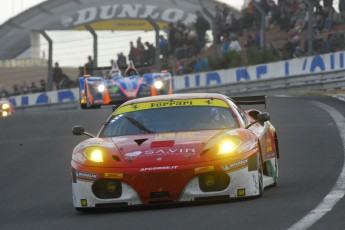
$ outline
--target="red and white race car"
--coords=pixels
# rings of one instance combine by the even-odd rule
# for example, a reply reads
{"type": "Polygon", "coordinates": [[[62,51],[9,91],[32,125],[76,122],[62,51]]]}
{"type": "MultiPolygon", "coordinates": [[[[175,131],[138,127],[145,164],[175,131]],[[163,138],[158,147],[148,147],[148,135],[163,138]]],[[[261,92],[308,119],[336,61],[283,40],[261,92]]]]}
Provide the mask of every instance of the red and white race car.
{"type": "Polygon", "coordinates": [[[86,134],[91,137],[76,146],[72,155],[72,185],[74,206],[77,210],[82,211],[88,208],[103,207],[112,207],[175,202],[184,202],[261,196],[265,187],[275,185],[278,177],[278,160],[279,155],[277,134],[275,129],[269,121],[270,117],[268,113],[255,109],[243,110],[239,105],[248,104],[265,104],[265,96],[233,98],[218,94],[175,94],[169,95],[141,98],[128,101],[115,110],[96,137],[84,131],[83,127],[77,126],[73,127],[73,134],[78,135],[86,134]]]}

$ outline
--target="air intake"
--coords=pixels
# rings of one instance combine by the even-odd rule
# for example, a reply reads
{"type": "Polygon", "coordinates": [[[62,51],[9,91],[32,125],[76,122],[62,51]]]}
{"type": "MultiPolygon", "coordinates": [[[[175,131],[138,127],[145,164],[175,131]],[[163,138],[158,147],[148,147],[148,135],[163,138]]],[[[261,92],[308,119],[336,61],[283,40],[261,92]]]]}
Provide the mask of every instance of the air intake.
{"type": "Polygon", "coordinates": [[[152,148],[167,147],[173,147],[174,145],[175,140],[174,142],[174,140],[171,140],[167,141],[155,141],[151,142],[151,143],[150,147],[152,148]]]}

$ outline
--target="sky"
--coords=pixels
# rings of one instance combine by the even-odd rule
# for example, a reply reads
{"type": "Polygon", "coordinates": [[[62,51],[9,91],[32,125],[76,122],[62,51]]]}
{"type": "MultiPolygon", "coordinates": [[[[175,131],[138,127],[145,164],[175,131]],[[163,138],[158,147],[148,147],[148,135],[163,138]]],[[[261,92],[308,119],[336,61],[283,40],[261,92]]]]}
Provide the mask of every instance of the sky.
{"type": "MultiPolygon", "coordinates": [[[[87,60],[87,56],[94,54],[93,53],[92,46],[93,42],[92,37],[89,32],[59,31],[46,32],[52,38],[54,46],[53,59],[53,63],[59,62],[61,66],[68,66],[75,67],[82,66],[87,60]]],[[[154,44],[154,33],[152,32],[133,31],[127,32],[118,31],[114,32],[109,31],[101,32],[97,31],[99,43],[98,52],[98,66],[109,66],[111,58],[116,60],[118,53],[122,52],[126,57],[129,52],[129,41],[134,41],[140,36],[143,42],[147,41],[154,44]]],[[[32,7],[33,7],[47,0],[0,0],[0,24],[2,24],[11,18],[32,7]]],[[[240,9],[242,6],[244,1],[246,2],[250,0],[219,0],[231,5],[236,8],[240,9]]],[[[47,57],[48,44],[46,40],[41,36],[41,57],[47,57]]],[[[336,11],[338,8],[338,0],[333,0],[336,11]]]]}

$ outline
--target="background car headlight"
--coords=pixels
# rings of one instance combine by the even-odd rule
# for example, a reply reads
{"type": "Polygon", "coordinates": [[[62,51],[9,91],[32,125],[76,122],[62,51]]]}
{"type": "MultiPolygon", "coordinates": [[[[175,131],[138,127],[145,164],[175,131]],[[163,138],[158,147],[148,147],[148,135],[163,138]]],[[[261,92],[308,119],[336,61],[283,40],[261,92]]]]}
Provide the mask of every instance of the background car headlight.
{"type": "Polygon", "coordinates": [[[241,139],[237,138],[230,138],[222,141],[219,146],[218,154],[222,154],[220,155],[226,154],[230,154],[234,152],[239,146],[242,142],[241,139]]]}
{"type": "Polygon", "coordinates": [[[155,88],[157,89],[161,89],[163,87],[163,83],[160,79],[159,81],[155,81],[154,84],[155,88]]]}
{"type": "Polygon", "coordinates": [[[104,92],[105,88],[106,87],[102,84],[101,84],[97,86],[97,90],[100,92],[104,92]]]}
{"type": "Polygon", "coordinates": [[[11,106],[7,103],[5,103],[2,105],[2,109],[5,110],[9,109],[10,107],[11,106]]]}
{"type": "Polygon", "coordinates": [[[84,154],[88,160],[89,159],[91,161],[98,163],[103,162],[103,153],[101,149],[94,147],[90,147],[84,150],[84,154]]]}

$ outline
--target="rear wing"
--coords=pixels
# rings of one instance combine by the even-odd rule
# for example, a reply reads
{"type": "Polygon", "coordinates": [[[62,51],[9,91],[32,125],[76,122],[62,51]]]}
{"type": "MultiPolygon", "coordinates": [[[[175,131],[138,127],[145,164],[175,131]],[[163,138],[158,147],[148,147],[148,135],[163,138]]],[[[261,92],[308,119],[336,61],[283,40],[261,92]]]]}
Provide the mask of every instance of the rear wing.
{"type": "MultiPolygon", "coordinates": [[[[119,66],[114,62],[112,66],[103,66],[101,67],[89,66],[85,64],[83,68],[83,73],[84,77],[89,77],[92,75],[93,71],[98,71],[100,72],[110,70],[108,71],[117,70],[126,71],[131,71],[138,75],[140,74],[138,72],[132,61],[127,65],[121,65],[119,66]]],[[[137,65],[137,68],[145,68],[150,67],[153,65],[146,63],[145,64],[139,65],[137,65]]],[[[82,70],[82,67],[79,69],[82,70]]]]}
{"type": "MultiPolygon", "coordinates": [[[[84,69],[85,70],[110,70],[114,67],[112,66],[106,66],[98,67],[86,66],[85,64],[84,69]]],[[[144,64],[142,65],[136,65],[135,68],[139,68],[150,67],[153,65],[149,64],[144,64]]],[[[117,67],[121,70],[125,70],[132,67],[128,66],[130,65],[122,65],[117,67]]]]}
{"type": "Polygon", "coordinates": [[[231,97],[231,98],[236,104],[241,105],[252,105],[261,104],[265,105],[265,109],[266,107],[266,100],[267,96],[265,95],[261,95],[259,96],[251,96],[235,97],[231,97]]]}

